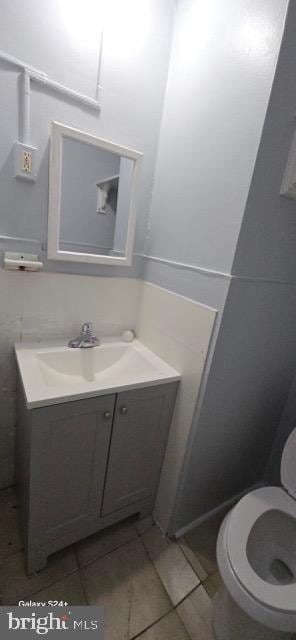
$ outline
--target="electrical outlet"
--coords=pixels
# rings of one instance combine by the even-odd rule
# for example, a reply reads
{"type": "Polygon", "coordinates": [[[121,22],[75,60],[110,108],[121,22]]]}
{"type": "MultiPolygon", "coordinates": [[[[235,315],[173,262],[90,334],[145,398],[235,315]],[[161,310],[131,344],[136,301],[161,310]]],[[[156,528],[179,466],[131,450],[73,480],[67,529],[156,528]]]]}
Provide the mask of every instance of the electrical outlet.
{"type": "Polygon", "coordinates": [[[33,147],[16,142],[14,146],[14,177],[18,178],[22,178],[26,180],[32,181],[36,181],[36,153],[37,149],[33,147]]]}
{"type": "Polygon", "coordinates": [[[22,157],[21,168],[23,172],[30,174],[32,173],[32,152],[26,151],[22,151],[22,157]]]}

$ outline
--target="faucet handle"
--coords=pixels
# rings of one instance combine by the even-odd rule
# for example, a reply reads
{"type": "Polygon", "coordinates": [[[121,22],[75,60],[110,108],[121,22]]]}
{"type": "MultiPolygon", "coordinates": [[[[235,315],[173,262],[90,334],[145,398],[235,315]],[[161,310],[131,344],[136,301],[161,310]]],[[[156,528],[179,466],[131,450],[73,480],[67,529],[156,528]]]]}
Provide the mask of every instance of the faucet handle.
{"type": "Polygon", "coordinates": [[[93,323],[91,322],[84,322],[81,328],[81,332],[82,334],[89,333],[87,334],[92,335],[94,334],[93,323]]]}
{"type": "Polygon", "coordinates": [[[93,327],[93,322],[86,322],[82,325],[79,337],[69,341],[68,346],[74,348],[78,347],[82,348],[98,346],[100,345],[100,340],[95,334],[93,327]]]}
{"type": "Polygon", "coordinates": [[[88,342],[91,346],[96,346],[100,345],[100,341],[97,337],[94,331],[93,324],[92,322],[85,322],[82,326],[81,332],[81,336],[85,339],[86,343],[88,342]]]}

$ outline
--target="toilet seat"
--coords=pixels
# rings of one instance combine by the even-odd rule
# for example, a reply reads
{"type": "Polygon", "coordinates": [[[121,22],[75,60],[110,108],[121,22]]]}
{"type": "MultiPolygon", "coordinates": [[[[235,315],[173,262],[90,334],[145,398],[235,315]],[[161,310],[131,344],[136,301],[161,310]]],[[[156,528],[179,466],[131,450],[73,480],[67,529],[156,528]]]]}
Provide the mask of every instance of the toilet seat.
{"type": "Polygon", "coordinates": [[[281,511],[296,520],[296,501],[282,489],[278,487],[265,487],[251,492],[239,501],[228,517],[226,533],[226,543],[228,559],[232,570],[243,588],[247,590],[250,596],[266,607],[281,612],[295,615],[296,607],[296,582],[291,584],[271,584],[263,579],[255,572],[250,563],[247,554],[247,545],[250,533],[258,518],[268,511],[281,511]]]}

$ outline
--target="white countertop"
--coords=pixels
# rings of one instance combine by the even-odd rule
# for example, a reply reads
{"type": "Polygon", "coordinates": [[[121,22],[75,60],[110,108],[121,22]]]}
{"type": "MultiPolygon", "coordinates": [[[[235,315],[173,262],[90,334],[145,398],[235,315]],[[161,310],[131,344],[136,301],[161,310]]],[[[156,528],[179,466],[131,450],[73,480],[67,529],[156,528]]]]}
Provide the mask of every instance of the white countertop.
{"type": "Polygon", "coordinates": [[[19,343],[15,345],[15,350],[18,367],[24,390],[28,409],[67,402],[85,398],[114,393],[121,391],[167,383],[180,380],[181,376],[179,372],[166,363],[153,352],[136,339],[129,343],[124,342],[118,338],[102,339],[102,344],[98,347],[82,349],[68,348],[64,341],[43,343],[19,343]]]}

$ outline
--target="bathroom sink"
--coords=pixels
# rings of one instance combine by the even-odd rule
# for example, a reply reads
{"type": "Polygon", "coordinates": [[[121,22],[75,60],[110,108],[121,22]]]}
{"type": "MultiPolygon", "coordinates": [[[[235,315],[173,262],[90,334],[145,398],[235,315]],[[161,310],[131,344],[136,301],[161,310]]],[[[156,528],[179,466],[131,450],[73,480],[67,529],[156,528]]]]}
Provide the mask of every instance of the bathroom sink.
{"type": "Polygon", "coordinates": [[[60,403],[124,390],[175,381],[180,379],[180,374],[136,339],[131,343],[126,343],[118,339],[105,339],[100,346],[92,348],[72,349],[60,343],[50,344],[15,344],[15,350],[18,366],[24,389],[28,408],[60,403]]]}
{"type": "MultiPolygon", "coordinates": [[[[38,366],[46,384],[53,387],[57,384],[79,384],[84,381],[94,381],[116,365],[120,366],[128,360],[139,354],[134,350],[128,349],[128,347],[115,344],[105,344],[100,347],[81,349],[65,349],[65,348],[39,352],[36,356],[38,366]]],[[[143,360],[141,356],[138,359],[142,365],[143,360]]]]}

